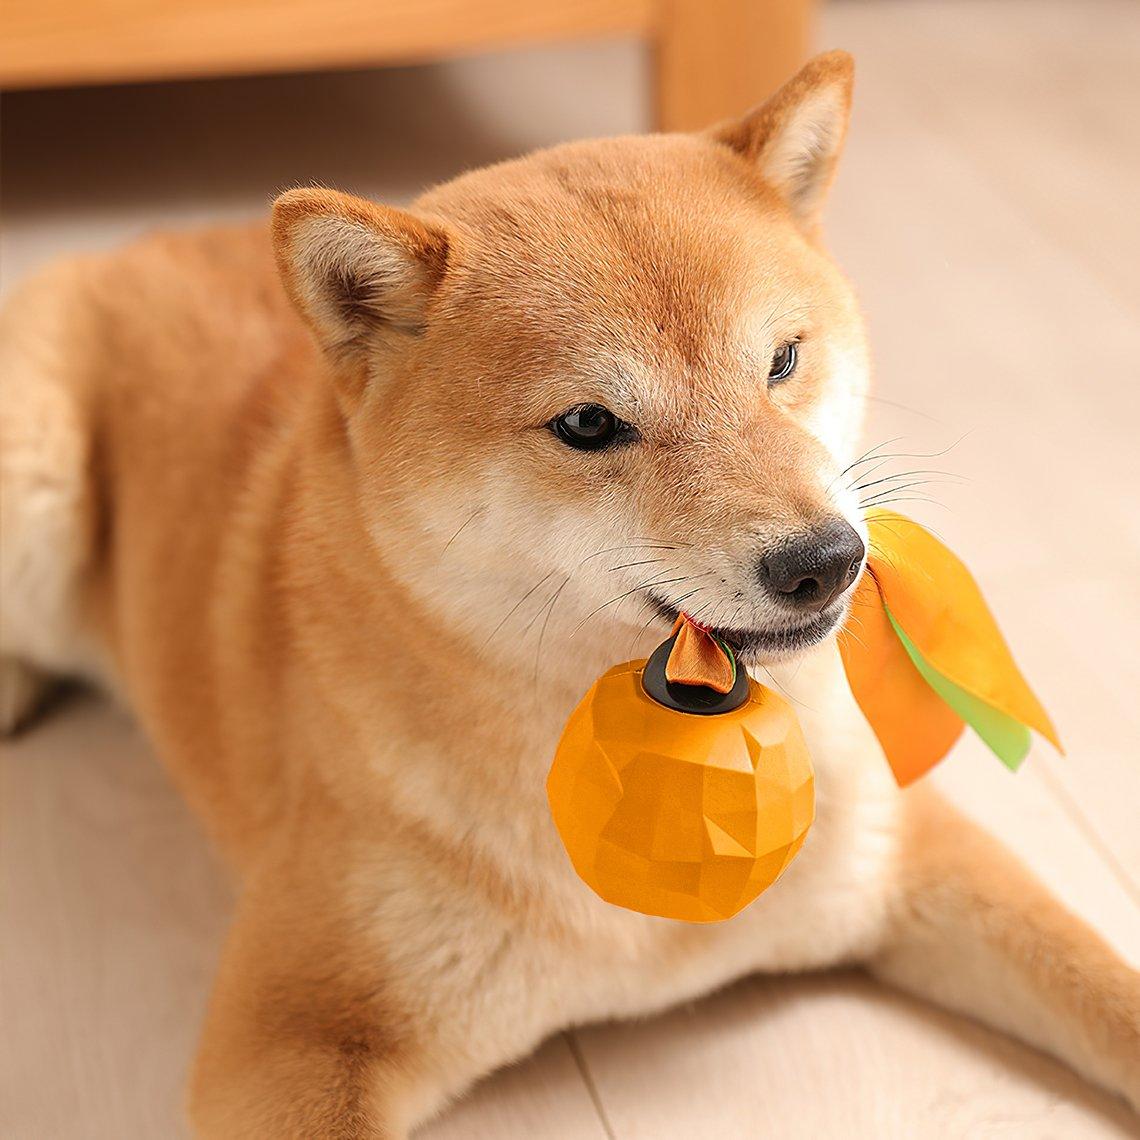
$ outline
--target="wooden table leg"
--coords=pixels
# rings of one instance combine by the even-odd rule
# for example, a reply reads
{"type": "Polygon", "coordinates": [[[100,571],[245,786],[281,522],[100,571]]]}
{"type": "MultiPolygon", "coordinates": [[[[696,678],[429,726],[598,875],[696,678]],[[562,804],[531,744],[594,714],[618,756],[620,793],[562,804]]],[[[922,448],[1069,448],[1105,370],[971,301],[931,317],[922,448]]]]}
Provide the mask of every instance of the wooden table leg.
{"type": "Polygon", "coordinates": [[[655,112],[657,129],[668,131],[695,130],[744,111],[767,96],[798,68],[809,55],[818,0],[660,0],[655,45],[655,112]]]}

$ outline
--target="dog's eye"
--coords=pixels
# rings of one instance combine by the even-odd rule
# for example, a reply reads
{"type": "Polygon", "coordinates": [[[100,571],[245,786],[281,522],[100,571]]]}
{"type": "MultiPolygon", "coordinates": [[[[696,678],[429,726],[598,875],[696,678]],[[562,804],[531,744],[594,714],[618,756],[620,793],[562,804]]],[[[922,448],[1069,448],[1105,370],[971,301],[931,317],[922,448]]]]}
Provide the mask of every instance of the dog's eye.
{"type": "Polygon", "coordinates": [[[790,341],[777,350],[772,359],[768,381],[770,385],[775,384],[787,379],[794,373],[797,362],[797,346],[795,341],[790,341]]]}
{"type": "Polygon", "coordinates": [[[632,434],[634,429],[614,415],[609,409],[597,404],[587,404],[570,409],[551,421],[549,425],[558,438],[575,449],[586,451],[600,450],[611,445],[632,434]]]}

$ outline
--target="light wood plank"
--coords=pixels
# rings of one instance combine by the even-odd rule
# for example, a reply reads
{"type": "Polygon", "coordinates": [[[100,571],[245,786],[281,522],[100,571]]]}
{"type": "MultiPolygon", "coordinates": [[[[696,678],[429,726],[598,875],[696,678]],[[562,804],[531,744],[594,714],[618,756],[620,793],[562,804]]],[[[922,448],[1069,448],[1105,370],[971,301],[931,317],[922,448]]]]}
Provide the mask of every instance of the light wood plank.
{"type": "Polygon", "coordinates": [[[488,1078],[438,1120],[416,1132],[416,1140],[499,1140],[506,1137],[540,1137],[544,1140],[607,1140],[607,1135],[584,1083],[566,1036],[560,1035],[551,1040],[531,1058],[488,1078]]]}
{"type": "Polygon", "coordinates": [[[1080,1137],[1084,1140],[1122,1140],[1135,1135],[1134,1118],[1123,1104],[1096,1092],[1050,1060],[973,1025],[887,991],[858,974],[831,974],[798,978],[749,980],[693,1007],[677,1010],[652,1022],[591,1029],[581,1035],[605,1109],[619,1140],[689,1140],[693,1137],[779,1137],[791,1140],[817,1140],[821,1137],[872,1137],[876,1140],[910,1140],[914,1137],[1080,1137]]]}
{"type": "Polygon", "coordinates": [[[1128,426],[1140,417],[1140,386],[1130,382],[1138,347],[1136,319],[1084,266],[1053,244],[980,178],[959,147],[928,131],[921,116],[905,110],[905,95],[872,66],[861,80],[858,118],[831,212],[832,244],[855,282],[868,315],[877,365],[876,394],[934,417],[934,424],[875,405],[867,443],[902,434],[901,450],[933,453],[929,461],[915,459],[905,466],[945,468],[972,481],[962,489],[936,485],[933,492],[954,510],[949,514],[907,506],[938,524],[953,524],[954,542],[971,563],[1006,568],[1052,565],[1058,552],[1098,551],[1106,534],[1114,535],[1114,557],[1123,569],[1140,561],[1140,513],[1127,509],[1127,500],[1096,489],[1124,487],[1136,474],[1128,426]]]}
{"type": "MultiPolygon", "coordinates": [[[[1035,0],[1005,0],[985,13],[985,32],[940,0],[918,0],[901,11],[896,4],[871,1],[869,11],[859,14],[859,35],[866,41],[873,35],[876,61],[890,55],[889,72],[896,86],[905,87],[907,102],[933,131],[963,143],[977,172],[1051,242],[1072,251],[1126,306],[1140,306],[1140,265],[1137,261],[1135,195],[1121,189],[1140,185],[1140,132],[1136,112],[1135,44],[1140,43],[1140,6],[1129,0],[1098,0],[1086,17],[1070,4],[1043,4],[1035,0]],[[1031,35],[1034,50],[1016,50],[1031,35]]],[[[848,21],[849,13],[837,8],[831,26],[848,21]]]]}
{"type": "Polygon", "coordinates": [[[78,0],[8,0],[0,11],[0,85],[8,88],[243,73],[336,66],[362,66],[434,60],[472,51],[562,38],[644,33],[652,27],[655,10],[651,0],[580,0],[540,3],[529,0],[344,0],[116,0],[95,5],[78,0]]]}
{"type": "Polygon", "coordinates": [[[1126,573],[1088,571],[1079,573],[1039,572],[1034,575],[994,576],[988,591],[1012,634],[1024,667],[1047,698],[1066,748],[1066,755],[1058,758],[1047,746],[1039,749],[1034,759],[1065,803],[1068,812],[1098,847],[1109,852],[1115,874],[1130,886],[1134,898],[1140,901],[1140,829],[1136,826],[1140,797],[1140,702],[1136,699],[1140,689],[1140,578],[1126,573]],[[1075,598],[1080,619],[1072,618],[1075,598]]]}
{"type": "Polygon", "coordinates": [[[0,1036],[0,1134],[13,1137],[70,1138],[176,1137],[184,1134],[181,1111],[184,1082],[230,903],[225,880],[138,732],[124,715],[86,697],[3,750],[0,765],[0,866],[4,965],[0,977],[4,1031],[0,1036]]]}

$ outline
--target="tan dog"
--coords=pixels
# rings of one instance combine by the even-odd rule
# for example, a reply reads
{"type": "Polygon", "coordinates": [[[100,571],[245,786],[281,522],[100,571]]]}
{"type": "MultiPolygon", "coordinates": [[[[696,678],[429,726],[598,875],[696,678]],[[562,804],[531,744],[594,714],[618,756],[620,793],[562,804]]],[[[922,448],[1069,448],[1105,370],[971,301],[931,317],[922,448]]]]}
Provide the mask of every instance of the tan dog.
{"type": "Polygon", "coordinates": [[[900,794],[845,684],[831,634],[842,621],[864,531],[848,483],[868,371],[861,320],[849,288],[818,242],[817,217],[846,131],[851,60],[838,52],[817,59],[761,110],[703,135],[630,138],[565,146],[465,176],[424,196],[408,214],[322,190],[291,191],[276,203],[272,228],[163,238],[47,271],[13,300],[3,316],[2,693],[9,725],[30,709],[46,673],[84,674],[117,689],[140,715],[179,784],[244,880],[192,1083],[192,1117],[202,1137],[400,1137],[475,1079],[569,1024],[657,1011],[743,974],[861,962],[882,978],[1022,1037],[1140,1104],[1140,979],[987,838],[923,790],[900,794]],[[601,903],[574,875],[549,818],[543,782],[564,718],[598,672],[659,640],[681,606],[740,643],[753,663],[792,661],[817,771],[818,817],[803,852],[778,884],[732,921],[699,927],[645,917],[601,903]]]}

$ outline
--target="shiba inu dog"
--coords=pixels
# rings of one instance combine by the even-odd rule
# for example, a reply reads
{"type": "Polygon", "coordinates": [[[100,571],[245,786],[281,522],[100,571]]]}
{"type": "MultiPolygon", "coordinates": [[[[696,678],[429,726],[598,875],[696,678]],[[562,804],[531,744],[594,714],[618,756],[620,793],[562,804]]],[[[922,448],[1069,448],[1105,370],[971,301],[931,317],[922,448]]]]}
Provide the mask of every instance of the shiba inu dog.
{"type": "Polygon", "coordinates": [[[52,674],[88,676],[126,699],[243,884],[191,1082],[191,1119],[203,1138],[402,1137],[479,1077],[568,1025],[658,1011],[744,974],[860,963],[880,978],[1016,1035],[1140,1106],[1140,978],[985,835],[923,788],[901,793],[849,692],[833,641],[864,560],[865,529],[852,488],[869,366],[858,304],[820,242],[819,217],[846,131],[853,78],[848,55],[819,56],[759,110],[699,134],[624,138],[562,146],[463,176],[426,194],[406,213],[319,188],[290,191],[276,201],[271,226],[149,239],[123,251],[50,267],[9,301],[1,323],[0,696],[7,728],[25,718],[52,674]],[[800,716],[817,768],[817,819],[803,851],[778,883],[731,921],[697,926],[650,918],[604,904],[574,875],[549,817],[543,783],[563,722],[595,675],[660,639],[685,609],[806,700],[800,716]]]}

